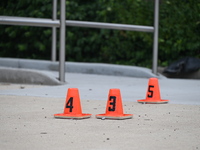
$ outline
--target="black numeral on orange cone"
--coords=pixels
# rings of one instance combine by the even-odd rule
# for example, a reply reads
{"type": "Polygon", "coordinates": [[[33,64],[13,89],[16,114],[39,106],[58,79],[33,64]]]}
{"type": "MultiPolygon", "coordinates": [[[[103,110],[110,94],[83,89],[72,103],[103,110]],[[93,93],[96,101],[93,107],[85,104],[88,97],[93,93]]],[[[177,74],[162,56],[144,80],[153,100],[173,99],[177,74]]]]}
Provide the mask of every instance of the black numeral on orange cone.
{"type": "Polygon", "coordinates": [[[72,112],[73,106],[73,97],[69,97],[71,98],[67,101],[66,105],[67,106],[65,107],[70,109],[70,112],[72,112]]]}
{"type": "Polygon", "coordinates": [[[115,111],[116,105],[116,96],[110,96],[109,101],[111,101],[110,104],[112,107],[110,107],[109,106],[108,111],[115,111]]]}
{"type": "Polygon", "coordinates": [[[148,92],[151,94],[148,94],[148,97],[151,98],[153,97],[153,90],[150,89],[155,87],[151,85],[149,85],[148,90],[148,92]]]}

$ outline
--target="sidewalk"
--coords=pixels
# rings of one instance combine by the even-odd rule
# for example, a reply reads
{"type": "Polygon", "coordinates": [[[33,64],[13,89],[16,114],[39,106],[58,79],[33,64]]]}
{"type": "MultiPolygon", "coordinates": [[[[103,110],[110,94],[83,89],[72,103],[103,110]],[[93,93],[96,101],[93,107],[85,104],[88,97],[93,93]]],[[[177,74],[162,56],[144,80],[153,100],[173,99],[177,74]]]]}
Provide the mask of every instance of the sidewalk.
{"type": "Polygon", "coordinates": [[[155,77],[159,78],[161,97],[164,99],[169,99],[171,104],[200,104],[200,91],[200,80],[182,79],[170,79],[163,76],[162,75],[156,76],[152,74],[150,69],[139,67],[134,67],[119,65],[84,63],[66,63],[66,70],[69,71],[65,73],[66,84],[63,85],[57,80],[58,76],[58,71],[54,71],[58,68],[58,62],[43,61],[20,59],[14,59],[0,58],[0,70],[2,70],[0,74],[0,80],[2,76],[13,78],[13,83],[19,79],[20,77],[27,80],[20,80],[21,85],[25,82],[29,84],[35,84],[37,80],[37,82],[45,85],[61,85],[59,86],[41,86],[40,88],[26,89],[13,89],[9,90],[9,85],[7,90],[1,90],[0,95],[13,95],[26,96],[49,97],[60,97],[64,98],[66,94],[67,89],[73,87],[79,88],[81,95],[82,99],[99,100],[107,100],[107,94],[110,88],[119,88],[122,93],[124,101],[134,101],[134,102],[138,99],[145,98],[147,87],[149,77],[155,77]],[[18,75],[16,78],[16,74],[18,75]]]}
{"type": "MultiPolygon", "coordinates": [[[[95,75],[72,73],[66,73],[66,79],[67,83],[63,85],[55,86],[39,86],[35,88],[26,88],[26,85],[23,84],[24,88],[13,89],[12,85],[0,85],[0,88],[6,86],[6,89],[0,91],[0,95],[6,95],[25,96],[50,97],[57,98],[65,98],[67,89],[70,88],[78,88],[80,93],[81,98],[87,100],[107,100],[108,92],[110,88],[120,88],[122,96],[124,101],[129,101],[136,102],[136,100],[145,98],[148,84],[148,78],[139,78],[125,77],[113,76],[95,75]]],[[[200,91],[199,93],[200,85],[200,80],[194,80],[172,79],[159,79],[160,89],[162,99],[169,99],[171,104],[181,104],[200,105],[200,91]]],[[[58,74],[54,71],[54,75],[58,74]]]]}

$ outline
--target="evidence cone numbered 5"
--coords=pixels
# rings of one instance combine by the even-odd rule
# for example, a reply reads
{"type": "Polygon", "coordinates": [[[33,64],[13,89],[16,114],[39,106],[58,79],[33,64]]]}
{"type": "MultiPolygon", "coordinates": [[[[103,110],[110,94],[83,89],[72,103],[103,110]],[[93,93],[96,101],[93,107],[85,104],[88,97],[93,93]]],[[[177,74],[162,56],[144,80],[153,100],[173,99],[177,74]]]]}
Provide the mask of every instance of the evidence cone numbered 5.
{"type": "Polygon", "coordinates": [[[136,100],[140,103],[144,103],[149,104],[147,103],[155,104],[168,103],[169,100],[162,100],[160,96],[160,92],[158,80],[157,78],[150,78],[148,84],[148,86],[146,94],[146,99],[138,100],[136,100]]]}

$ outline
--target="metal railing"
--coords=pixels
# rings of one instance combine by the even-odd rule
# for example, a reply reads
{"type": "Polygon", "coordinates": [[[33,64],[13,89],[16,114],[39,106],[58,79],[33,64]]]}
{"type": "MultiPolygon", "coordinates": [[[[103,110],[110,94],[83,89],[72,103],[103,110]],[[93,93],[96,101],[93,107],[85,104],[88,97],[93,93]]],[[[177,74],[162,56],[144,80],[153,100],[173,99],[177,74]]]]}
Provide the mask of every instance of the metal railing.
{"type": "Polygon", "coordinates": [[[158,49],[158,42],[159,14],[159,0],[155,0],[154,9],[154,26],[129,25],[124,24],[102,23],[96,22],[80,21],[66,20],[66,11],[65,13],[66,8],[65,1],[67,0],[60,0],[60,20],[57,20],[56,16],[57,12],[56,7],[57,9],[57,0],[53,0],[53,12],[52,19],[33,18],[25,17],[16,17],[4,16],[0,16],[0,24],[11,25],[18,25],[48,27],[52,27],[52,61],[56,61],[56,28],[60,28],[60,39],[59,60],[59,79],[61,82],[65,82],[65,34],[66,26],[88,27],[95,28],[113,29],[118,30],[140,31],[141,32],[153,32],[154,34],[153,51],[152,72],[157,75],[157,71],[158,49]]]}

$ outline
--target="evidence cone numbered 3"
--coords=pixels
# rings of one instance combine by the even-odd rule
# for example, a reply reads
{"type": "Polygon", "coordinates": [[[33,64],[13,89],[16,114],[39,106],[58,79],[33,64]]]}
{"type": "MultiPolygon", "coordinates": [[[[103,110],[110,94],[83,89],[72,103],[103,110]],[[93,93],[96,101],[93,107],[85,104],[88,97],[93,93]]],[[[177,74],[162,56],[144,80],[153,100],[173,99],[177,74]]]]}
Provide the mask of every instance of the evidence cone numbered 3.
{"type": "Polygon", "coordinates": [[[54,114],[55,119],[56,118],[69,119],[83,119],[91,117],[91,114],[83,114],[82,111],[80,99],[79,94],[79,92],[77,88],[69,88],[67,94],[66,101],[64,107],[64,112],[60,114],[54,114]]]}
{"type": "Polygon", "coordinates": [[[96,118],[101,119],[120,119],[118,120],[124,119],[128,119],[132,118],[133,115],[131,114],[124,114],[123,111],[122,99],[121,98],[120,89],[110,89],[109,92],[107,103],[106,111],[105,114],[100,114],[96,115],[96,118]]]}
{"type": "Polygon", "coordinates": [[[169,100],[162,100],[160,96],[160,92],[158,80],[157,78],[150,78],[148,84],[148,86],[146,94],[146,99],[138,100],[137,101],[138,103],[157,104],[168,103],[169,100]]]}

